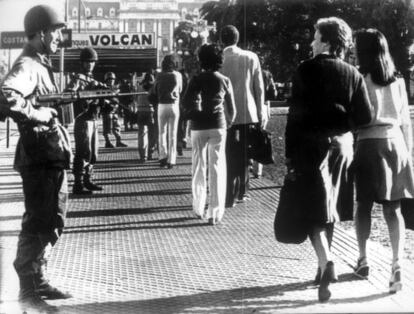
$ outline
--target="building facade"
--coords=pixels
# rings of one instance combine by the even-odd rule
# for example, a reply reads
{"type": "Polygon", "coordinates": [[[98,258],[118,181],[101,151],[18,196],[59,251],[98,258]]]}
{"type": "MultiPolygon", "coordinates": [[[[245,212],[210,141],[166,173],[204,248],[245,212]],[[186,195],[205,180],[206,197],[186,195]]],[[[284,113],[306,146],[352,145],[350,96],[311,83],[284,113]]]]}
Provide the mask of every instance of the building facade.
{"type": "MultiPolygon", "coordinates": [[[[72,36],[76,43],[83,43],[75,40],[89,34],[113,34],[117,33],[130,34],[137,34],[141,33],[150,34],[153,44],[151,48],[156,49],[156,63],[158,67],[161,61],[164,56],[175,52],[174,34],[174,30],[180,21],[190,18],[199,17],[199,10],[206,0],[68,0],[67,9],[67,15],[68,27],[72,29],[72,36]]],[[[121,48],[128,48],[126,45],[121,48]]],[[[149,47],[140,47],[144,49],[149,47]]]]}

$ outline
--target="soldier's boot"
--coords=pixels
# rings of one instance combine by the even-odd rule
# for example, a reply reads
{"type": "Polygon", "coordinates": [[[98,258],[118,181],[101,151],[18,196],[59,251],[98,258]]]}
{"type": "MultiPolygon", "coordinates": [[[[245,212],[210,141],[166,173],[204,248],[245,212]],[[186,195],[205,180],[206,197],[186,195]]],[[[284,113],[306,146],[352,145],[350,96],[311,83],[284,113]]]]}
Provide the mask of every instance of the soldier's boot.
{"type": "Polygon", "coordinates": [[[35,287],[35,281],[33,275],[26,275],[24,276],[19,276],[20,288],[18,300],[21,307],[24,312],[28,312],[35,311],[38,313],[54,313],[58,312],[58,308],[50,305],[43,300],[40,295],[36,292],[35,287]]]}
{"type": "Polygon", "coordinates": [[[83,183],[85,188],[91,191],[101,191],[104,189],[101,186],[97,185],[96,184],[92,182],[91,175],[89,174],[85,174],[84,176],[83,183]]]}
{"type": "Polygon", "coordinates": [[[65,291],[63,291],[51,285],[48,282],[43,284],[36,289],[36,291],[40,296],[45,298],[46,299],[54,300],[57,299],[68,299],[74,297],[69,292],[65,291]]]}
{"type": "Polygon", "coordinates": [[[75,179],[75,181],[73,187],[73,194],[78,195],[89,195],[93,192],[88,189],[85,189],[85,187],[83,183],[82,176],[77,176],[76,174],[75,179]]]}
{"type": "Polygon", "coordinates": [[[128,147],[128,145],[122,142],[121,139],[122,138],[117,138],[116,143],[116,147],[128,147]]]}
{"type": "Polygon", "coordinates": [[[127,147],[129,146],[121,141],[121,137],[119,133],[120,132],[116,132],[114,135],[116,139],[116,147],[127,147]]]}
{"type": "Polygon", "coordinates": [[[43,273],[43,268],[39,273],[34,275],[35,287],[35,292],[45,299],[55,300],[56,299],[66,299],[74,297],[68,292],[64,291],[52,286],[46,278],[43,273]]]}
{"type": "Polygon", "coordinates": [[[106,140],[105,147],[106,148],[114,148],[115,146],[108,140],[107,142],[106,140]]]}
{"type": "Polygon", "coordinates": [[[105,148],[113,148],[115,147],[111,142],[108,135],[104,135],[105,141],[105,148]]]}
{"type": "Polygon", "coordinates": [[[147,159],[145,152],[145,149],[140,148],[138,149],[139,157],[139,161],[140,163],[144,163],[147,159]]]}

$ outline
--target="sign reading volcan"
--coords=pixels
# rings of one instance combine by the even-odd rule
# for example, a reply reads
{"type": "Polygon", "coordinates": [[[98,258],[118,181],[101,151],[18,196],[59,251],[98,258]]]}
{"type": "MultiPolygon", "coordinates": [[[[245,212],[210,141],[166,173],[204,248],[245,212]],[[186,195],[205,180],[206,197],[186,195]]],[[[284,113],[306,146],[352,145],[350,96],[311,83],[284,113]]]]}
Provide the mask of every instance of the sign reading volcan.
{"type": "Polygon", "coordinates": [[[88,46],[104,48],[147,48],[154,47],[154,33],[98,33],[86,34],[72,33],[72,47],[84,47],[88,46]]]}

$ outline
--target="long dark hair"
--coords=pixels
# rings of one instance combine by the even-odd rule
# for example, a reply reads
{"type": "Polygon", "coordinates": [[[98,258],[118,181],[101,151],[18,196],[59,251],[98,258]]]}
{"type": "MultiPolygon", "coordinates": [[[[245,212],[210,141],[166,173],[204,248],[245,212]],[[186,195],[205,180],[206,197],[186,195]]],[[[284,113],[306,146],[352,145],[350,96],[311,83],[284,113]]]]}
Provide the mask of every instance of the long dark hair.
{"type": "Polygon", "coordinates": [[[199,61],[200,63],[200,67],[205,70],[210,70],[215,71],[219,70],[222,66],[223,62],[223,56],[222,52],[216,44],[205,44],[200,47],[198,54],[199,61]]]}
{"type": "Polygon", "coordinates": [[[161,68],[163,72],[172,72],[174,69],[175,71],[175,60],[173,55],[166,55],[163,60],[161,64],[161,68]]]}
{"type": "Polygon", "coordinates": [[[379,85],[384,86],[388,85],[396,80],[396,71],[394,63],[390,54],[387,41],[384,35],[379,31],[375,29],[369,29],[365,30],[361,30],[357,32],[355,37],[356,43],[356,52],[358,60],[360,72],[365,75],[370,73],[373,82],[379,85]]]}

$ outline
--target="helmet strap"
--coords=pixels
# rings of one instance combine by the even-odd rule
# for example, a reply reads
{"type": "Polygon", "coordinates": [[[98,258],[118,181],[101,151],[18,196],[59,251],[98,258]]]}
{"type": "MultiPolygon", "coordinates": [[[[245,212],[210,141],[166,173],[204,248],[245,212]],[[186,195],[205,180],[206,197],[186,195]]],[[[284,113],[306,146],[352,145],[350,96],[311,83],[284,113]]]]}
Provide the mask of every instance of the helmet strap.
{"type": "Polygon", "coordinates": [[[44,52],[48,55],[49,55],[48,51],[47,46],[44,40],[45,36],[44,30],[39,32],[40,36],[40,40],[43,53],[44,52]]]}

